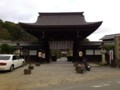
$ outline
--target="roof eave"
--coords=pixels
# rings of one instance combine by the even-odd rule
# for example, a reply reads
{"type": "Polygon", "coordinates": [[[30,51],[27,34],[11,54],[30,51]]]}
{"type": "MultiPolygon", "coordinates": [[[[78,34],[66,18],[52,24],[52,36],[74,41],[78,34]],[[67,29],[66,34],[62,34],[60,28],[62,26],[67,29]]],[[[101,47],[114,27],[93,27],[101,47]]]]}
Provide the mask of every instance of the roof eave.
{"type": "Polygon", "coordinates": [[[29,28],[27,27],[32,28],[69,28],[67,27],[72,28],[78,28],[91,27],[97,27],[95,26],[99,27],[102,23],[102,21],[98,21],[100,22],[87,23],[78,25],[40,25],[27,23],[19,23],[21,27],[25,28],[29,28]]]}

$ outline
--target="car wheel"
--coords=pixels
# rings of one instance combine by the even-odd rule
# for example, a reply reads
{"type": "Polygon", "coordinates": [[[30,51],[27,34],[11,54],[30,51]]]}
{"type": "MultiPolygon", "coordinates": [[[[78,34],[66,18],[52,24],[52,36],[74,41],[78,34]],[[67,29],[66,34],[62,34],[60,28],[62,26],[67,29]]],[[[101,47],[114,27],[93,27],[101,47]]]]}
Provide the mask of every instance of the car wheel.
{"type": "Polygon", "coordinates": [[[12,72],[14,70],[14,66],[12,64],[9,71],[12,72]]]}

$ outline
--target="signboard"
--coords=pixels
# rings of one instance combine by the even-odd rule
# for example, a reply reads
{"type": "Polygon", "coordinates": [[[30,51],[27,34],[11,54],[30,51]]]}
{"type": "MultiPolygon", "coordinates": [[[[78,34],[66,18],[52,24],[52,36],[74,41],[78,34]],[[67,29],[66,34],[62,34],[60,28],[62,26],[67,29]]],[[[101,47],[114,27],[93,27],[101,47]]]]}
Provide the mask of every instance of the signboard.
{"type": "Polygon", "coordinates": [[[42,58],[45,58],[45,53],[42,53],[42,58]]]}
{"type": "Polygon", "coordinates": [[[42,57],[42,52],[38,52],[38,57],[42,57]]]}
{"type": "Polygon", "coordinates": [[[83,52],[81,51],[79,51],[79,56],[82,57],[83,56],[83,52]]]}
{"type": "Polygon", "coordinates": [[[110,50],[109,53],[110,64],[112,63],[110,62],[114,59],[113,50],[110,50]]]}

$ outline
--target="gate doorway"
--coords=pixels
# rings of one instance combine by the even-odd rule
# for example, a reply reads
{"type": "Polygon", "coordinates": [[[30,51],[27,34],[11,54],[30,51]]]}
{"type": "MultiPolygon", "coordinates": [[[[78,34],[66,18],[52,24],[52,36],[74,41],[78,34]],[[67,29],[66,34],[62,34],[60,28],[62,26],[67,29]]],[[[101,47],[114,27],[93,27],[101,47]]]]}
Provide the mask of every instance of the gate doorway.
{"type": "Polygon", "coordinates": [[[50,45],[51,57],[51,61],[64,60],[59,58],[63,58],[67,60],[68,55],[69,56],[74,56],[72,55],[73,47],[73,41],[50,41],[50,45]]]}

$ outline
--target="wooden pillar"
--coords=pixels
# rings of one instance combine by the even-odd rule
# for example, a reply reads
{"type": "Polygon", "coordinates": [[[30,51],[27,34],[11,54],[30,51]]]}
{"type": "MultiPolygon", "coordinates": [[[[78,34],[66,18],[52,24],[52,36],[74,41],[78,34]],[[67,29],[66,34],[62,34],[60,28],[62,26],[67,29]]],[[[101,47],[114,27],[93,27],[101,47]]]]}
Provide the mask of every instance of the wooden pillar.
{"type": "Polygon", "coordinates": [[[73,62],[75,62],[79,60],[79,40],[77,39],[75,39],[73,43],[73,62]]]}
{"type": "Polygon", "coordinates": [[[45,58],[44,58],[47,63],[51,62],[50,61],[50,47],[49,42],[47,38],[47,36],[45,32],[41,32],[43,33],[42,36],[41,40],[42,42],[42,50],[44,54],[45,58]]]}
{"type": "Polygon", "coordinates": [[[50,47],[49,42],[45,37],[42,42],[42,47],[43,51],[45,54],[45,61],[48,63],[50,63],[50,47]]]}
{"type": "Polygon", "coordinates": [[[45,40],[45,45],[44,43],[45,47],[44,49],[45,51],[45,59],[47,63],[50,63],[50,48],[49,41],[47,40],[45,40]]]}

